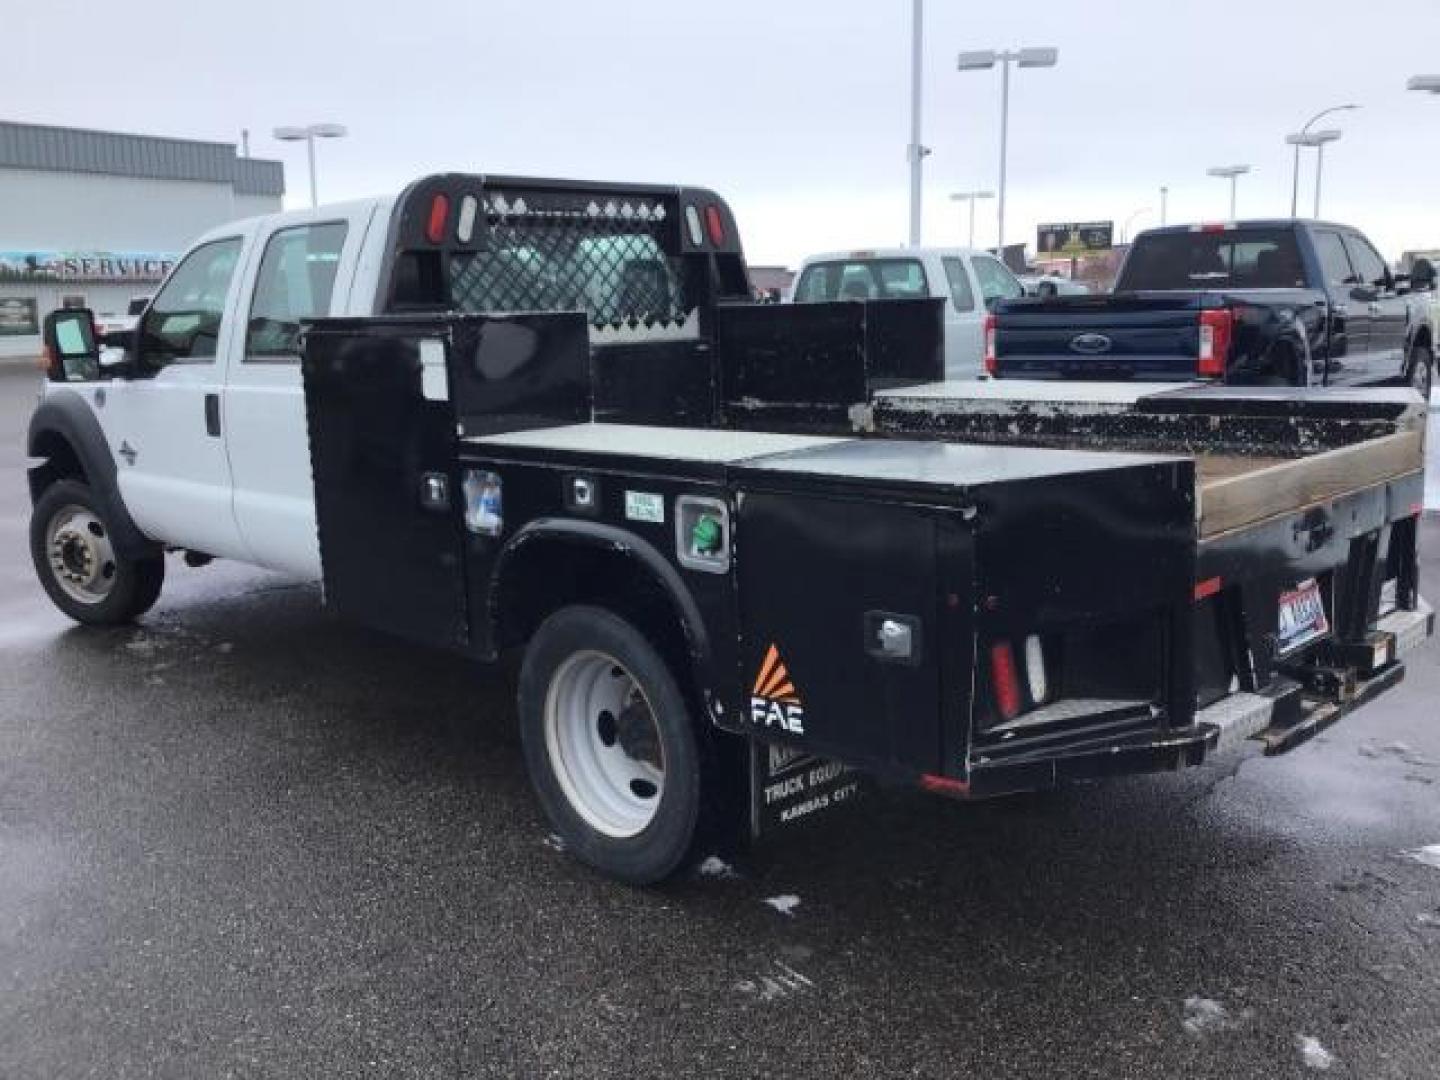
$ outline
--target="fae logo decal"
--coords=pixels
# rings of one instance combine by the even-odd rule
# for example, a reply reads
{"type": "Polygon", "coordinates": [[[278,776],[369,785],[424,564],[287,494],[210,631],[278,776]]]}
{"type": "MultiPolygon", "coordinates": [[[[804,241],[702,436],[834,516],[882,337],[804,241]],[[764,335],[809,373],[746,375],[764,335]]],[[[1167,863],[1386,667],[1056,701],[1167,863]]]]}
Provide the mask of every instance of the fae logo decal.
{"type": "Polygon", "coordinates": [[[775,645],[770,644],[753,688],[750,704],[752,723],[763,728],[776,727],[790,734],[799,735],[804,734],[804,713],[799,696],[775,645]]]}

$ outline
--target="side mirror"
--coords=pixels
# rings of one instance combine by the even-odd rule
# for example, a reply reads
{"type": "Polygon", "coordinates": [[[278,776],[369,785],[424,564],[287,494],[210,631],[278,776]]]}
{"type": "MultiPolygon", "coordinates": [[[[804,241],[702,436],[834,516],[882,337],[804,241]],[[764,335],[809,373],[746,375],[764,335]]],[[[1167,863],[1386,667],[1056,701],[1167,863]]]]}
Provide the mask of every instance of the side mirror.
{"type": "Polygon", "coordinates": [[[1436,281],[1436,271],[1434,266],[1428,259],[1420,258],[1415,261],[1411,268],[1409,277],[1412,291],[1427,291],[1435,288],[1436,281]]]}
{"type": "Polygon", "coordinates": [[[93,313],[88,309],[61,309],[50,312],[44,320],[42,338],[48,376],[55,381],[85,381],[98,379],[100,374],[99,346],[96,339],[93,313]]]}

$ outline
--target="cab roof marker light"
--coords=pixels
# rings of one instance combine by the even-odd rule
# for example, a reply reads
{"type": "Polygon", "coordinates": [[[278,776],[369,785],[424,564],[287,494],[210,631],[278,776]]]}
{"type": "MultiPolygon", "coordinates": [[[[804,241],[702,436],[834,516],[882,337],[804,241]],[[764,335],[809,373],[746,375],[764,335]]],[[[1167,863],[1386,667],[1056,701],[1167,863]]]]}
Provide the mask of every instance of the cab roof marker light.
{"type": "Polygon", "coordinates": [[[425,236],[428,241],[433,244],[438,244],[442,242],[445,236],[445,228],[449,215],[450,201],[448,196],[443,193],[436,193],[432,198],[426,223],[425,236]]]}
{"type": "Polygon", "coordinates": [[[1047,673],[1045,667],[1043,644],[1039,635],[1032,634],[1026,637],[1024,644],[1025,668],[1030,698],[1037,705],[1045,702],[1049,692],[1047,673]]]}
{"type": "Polygon", "coordinates": [[[474,228],[480,202],[474,194],[467,194],[461,200],[456,232],[457,239],[464,244],[470,243],[474,234],[474,228]]]}
{"type": "Polygon", "coordinates": [[[688,235],[692,245],[698,247],[703,246],[704,237],[698,209],[693,205],[686,205],[685,210],[685,217],[688,235]]]}
{"type": "Polygon", "coordinates": [[[719,206],[712,203],[705,207],[704,213],[706,228],[710,242],[717,247],[725,245],[726,233],[723,218],[719,206]]]}
{"type": "Polygon", "coordinates": [[[1233,222],[1206,222],[1189,226],[1189,232],[1215,233],[1234,230],[1237,225],[1233,222]]]}

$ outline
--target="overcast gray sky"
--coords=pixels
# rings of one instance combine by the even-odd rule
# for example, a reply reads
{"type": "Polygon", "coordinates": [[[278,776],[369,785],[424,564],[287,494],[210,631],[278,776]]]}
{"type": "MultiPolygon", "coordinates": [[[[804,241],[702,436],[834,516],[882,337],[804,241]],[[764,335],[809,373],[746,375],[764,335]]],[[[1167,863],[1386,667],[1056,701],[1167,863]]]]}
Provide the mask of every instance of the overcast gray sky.
{"type": "MultiPolygon", "coordinates": [[[[274,125],[336,119],[350,126],[351,138],[321,145],[321,199],[330,200],[395,190],[419,173],[447,169],[701,183],[725,193],[737,212],[752,262],[792,262],[815,249],[900,243],[906,234],[909,0],[608,0],[420,0],[414,3],[142,0],[105,8],[83,0],[11,5],[6,13],[7,71],[1,116],[15,120],[235,141],[243,127],[252,130],[252,154],[286,160],[290,205],[306,198],[303,150],[269,138],[274,125]]],[[[926,243],[963,243],[962,211],[945,199],[955,189],[994,187],[997,180],[999,73],[955,71],[958,49],[1052,44],[1061,50],[1058,68],[1017,72],[1013,81],[1008,236],[1032,243],[1038,220],[1125,219],[1144,206],[1135,228],[1157,223],[1159,185],[1169,185],[1171,222],[1225,216],[1227,184],[1205,176],[1206,166],[1244,161],[1255,171],[1240,181],[1240,216],[1287,214],[1292,160],[1282,137],[1324,106],[1355,100],[1364,110],[1331,118],[1345,136],[1326,153],[1324,216],[1361,226],[1392,259],[1404,248],[1440,245],[1440,99],[1403,90],[1409,74],[1440,71],[1440,3],[1343,0],[1027,0],[1009,4],[930,0],[926,6],[926,243]]],[[[977,242],[994,243],[994,203],[981,205],[977,242]]],[[[1302,170],[1301,210],[1311,205],[1312,160],[1302,170]]]]}

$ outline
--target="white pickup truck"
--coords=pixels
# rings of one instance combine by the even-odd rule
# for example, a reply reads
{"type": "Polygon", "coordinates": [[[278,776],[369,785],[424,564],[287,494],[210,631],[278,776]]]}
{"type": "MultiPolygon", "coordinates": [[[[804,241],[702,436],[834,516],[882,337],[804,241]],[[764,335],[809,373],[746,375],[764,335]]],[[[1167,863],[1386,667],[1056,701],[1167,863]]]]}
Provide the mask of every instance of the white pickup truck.
{"type": "Polygon", "coordinates": [[[997,258],[986,251],[964,248],[923,247],[883,249],[816,254],[804,259],[790,296],[797,303],[932,298],[943,300],[945,375],[947,379],[978,379],[984,372],[985,331],[989,309],[997,300],[1026,296],[1026,286],[997,258]]]}
{"type": "Polygon", "coordinates": [[[449,174],[422,178],[399,196],[244,221],[207,233],[177,265],[131,332],[97,342],[90,311],[56,311],[46,318],[47,383],[28,430],[34,568],[55,604],[82,624],[123,623],[156,602],[169,550],[199,564],[217,556],[323,581],[326,606],[355,620],[485,662],[524,647],[517,705],[528,770],[552,822],[575,855],[628,882],[654,882],[680,869],[714,830],[789,822],[854,800],[858,773],[966,800],[1050,786],[1073,778],[1184,767],[1229,742],[1255,736],[1273,753],[1297,744],[1402,680],[1405,654],[1433,633],[1433,613],[1418,593],[1417,547],[1424,453],[1424,408],[1411,391],[944,381],[944,300],[909,296],[870,303],[752,304],[738,229],[724,201],[704,189],[449,174]]]}

